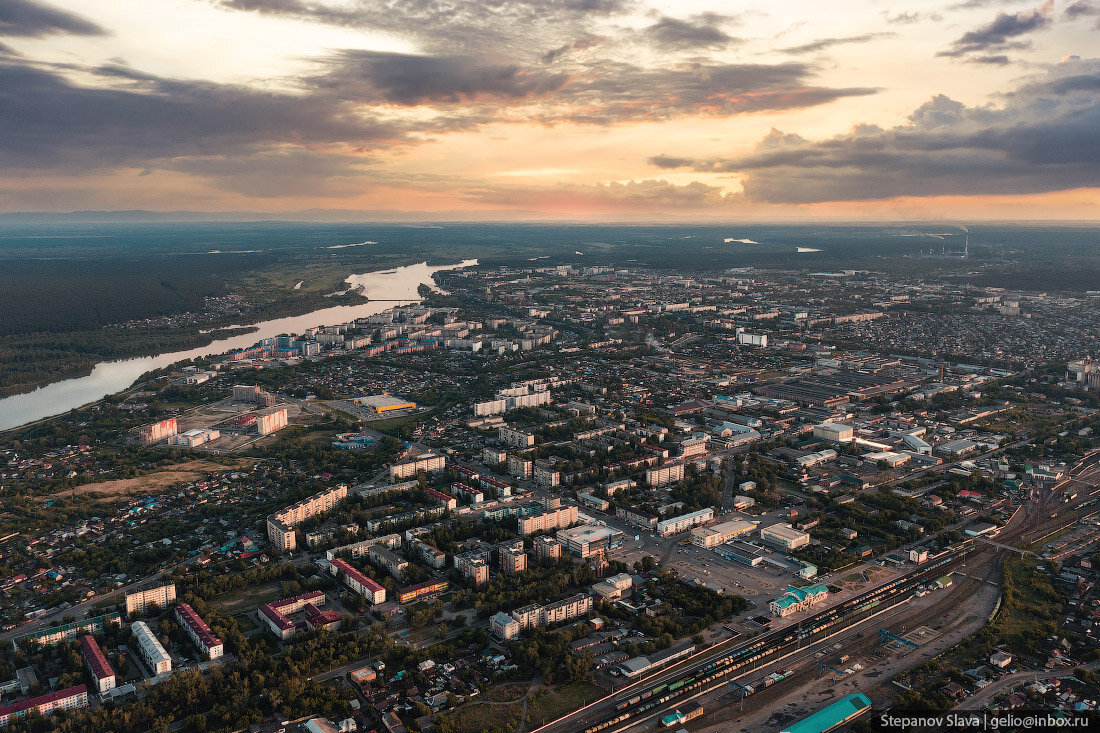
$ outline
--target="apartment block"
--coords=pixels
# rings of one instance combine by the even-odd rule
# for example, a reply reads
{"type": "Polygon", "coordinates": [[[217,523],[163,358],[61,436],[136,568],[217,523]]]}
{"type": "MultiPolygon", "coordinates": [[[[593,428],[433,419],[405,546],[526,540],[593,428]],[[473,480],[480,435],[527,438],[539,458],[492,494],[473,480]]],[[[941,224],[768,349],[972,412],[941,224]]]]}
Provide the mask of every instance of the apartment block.
{"type": "Polygon", "coordinates": [[[392,551],[380,545],[373,545],[368,552],[368,558],[371,563],[387,571],[392,576],[399,581],[403,579],[403,573],[408,567],[409,563],[392,551]]]}
{"type": "Polygon", "coordinates": [[[506,641],[510,640],[518,636],[521,629],[519,622],[507,614],[498,611],[490,620],[490,632],[499,639],[506,641]]]}
{"type": "Polygon", "coordinates": [[[214,635],[206,623],[188,603],[180,603],[175,608],[175,615],[181,626],[196,647],[205,658],[212,660],[223,656],[224,650],[224,645],[221,639],[214,635]]]}
{"type": "Polygon", "coordinates": [[[680,462],[670,463],[660,466],[654,466],[646,469],[645,482],[652,487],[662,487],[677,483],[683,480],[685,472],[685,464],[680,462]]]}
{"type": "Polygon", "coordinates": [[[5,727],[13,720],[24,717],[32,710],[43,716],[48,715],[55,711],[65,709],[75,709],[87,707],[88,702],[86,686],[82,684],[76,686],[37,697],[7,705],[0,706],[0,727],[5,727]]]}
{"type": "Polygon", "coordinates": [[[544,536],[535,538],[533,542],[534,553],[536,560],[556,560],[560,558],[562,549],[561,543],[553,538],[544,536]]]}
{"type": "Polygon", "coordinates": [[[294,531],[296,525],[309,518],[330,511],[347,497],[348,489],[345,484],[340,484],[332,488],[318,493],[268,517],[267,526],[269,539],[279,550],[292,551],[296,549],[296,537],[294,531]]]}
{"type": "Polygon", "coordinates": [[[143,445],[150,445],[164,441],[178,433],[178,427],[177,418],[173,417],[153,424],[139,427],[135,431],[139,441],[143,445]]]}
{"type": "Polygon", "coordinates": [[[568,598],[542,606],[533,604],[513,610],[511,616],[521,630],[550,625],[574,619],[591,612],[593,605],[593,598],[586,594],[577,594],[568,598]]]}
{"type": "Polygon", "coordinates": [[[424,582],[402,588],[398,590],[398,602],[402,604],[406,604],[428,599],[432,598],[445,592],[450,588],[448,580],[433,579],[424,582]]]}
{"type": "Polygon", "coordinates": [[[314,591],[290,598],[284,599],[260,606],[257,610],[257,619],[264,623],[276,636],[283,640],[290,638],[300,627],[288,618],[294,614],[311,609],[316,611],[318,606],[324,605],[327,599],[323,591],[314,591]]]}
{"type": "Polygon", "coordinates": [[[532,477],[533,469],[533,463],[531,460],[519,455],[512,455],[507,458],[508,475],[521,479],[528,479],[532,477]]]}
{"type": "Polygon", "coordinates": [[[137,621],[132,624],[131,630],[135,638],[139,655],[151,671],[156,675],[170,673],[172,669],[172,660],[162,645],[145,622],[137,621]]]}
{"type": "Polygon", "coordinates": [[[524,536],[538,532],[564,528],[576,523],[577,519],[577,507],[572,505],[549,509],[537,514],[518,518],[518,525],[519,533],[524,536]]]}
{"type": "Polygon", "coordinates": [[[414,476],[420,471],[431,473],[444,470],[446,463],[446,457],[428,453],[417,457],[413,460],[391,465],[389,471],[391,482],[414,476]]]}
{"type": "Polygon", "coordinates": [[[257,432],[261,435],[266,435],[288,426],[288,417],[286,408],[281,408],[257,416],[257,432]]]}
{"type": "Polygon", "coordinates": [[[706,523],[712,521],[714,517],[714,509],[709,507],[698,511],[664,520],[657,523],[656,528],[659,535],[666,536],[678,533],[706,523]]]}
{"type": "Polygon", "coordinates": [[[339,577],[349,589],[364,596],[371,605],[376,605],[386,602],[386,592],[385,588],[342,559],[335,559],[330,562],[330,568],[333,574],[339,577]]]}
{"type": "Polygon", "coordinates": [[[535,461],[534,472],[534,480],[537,485],[544,488],[552,488],[560,485],[561,479],[561,474],[547,461],[543,460],[535,461]]]}
{"type": "Polygon", "coordinates": [[[128,616],[133,613],[144,614],[150,607],[154,606],[160,609],[166,609],[176,598],[176,588],[173,583],[125,594],[125,609],[128,616]]]}
{"type": "Polygon", "coordinates": [[[518,448],[526,448],[533,447],[535,443],[535,436],[525,431],[513,429],[508,427],[503,426],[498,429],[498,439],[506,445],[518,448]]]}
{"type": "Polygon", "coordinates": [[[500,554],[500,561],[502,570],[505,574],[514,575],[526,571],[527,567],[527,555],[521,550],[518,551],[514,550],[502,551],[500,554]]]}
{"type": "Polygon", "coordinates": [[[81,652],[87,667],[96,685],[97,692],[102,693],[116,687],[116,674],[95,639],[90,635],[86,635],[81,638],[81,652]]]}

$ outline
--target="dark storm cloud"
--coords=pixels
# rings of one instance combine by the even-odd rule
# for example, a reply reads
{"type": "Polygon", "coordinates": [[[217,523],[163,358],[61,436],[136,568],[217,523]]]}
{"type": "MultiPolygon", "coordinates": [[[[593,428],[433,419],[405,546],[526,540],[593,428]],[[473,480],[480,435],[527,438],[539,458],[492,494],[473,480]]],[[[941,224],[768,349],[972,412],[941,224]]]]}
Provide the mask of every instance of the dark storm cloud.
{"type": "Polygon", "coordinates": [[[382,31],[417,39],[422,47],[429,50],[474,53],[507,49],[529,55],[537,48],[557,48],[567,38],[580,36],[588,32],[590,20],[627,11],[633,6],[633,0],[494,0],[490,2],[456,2],[452,0],[359,0],[339,8],[305,0],[213,0],[217,5],[229,9],[292,17],[313,22],[382,31]]]}
{"type": "Polygon", "coordinates": [[[894,33],[883,33],[870,33],[845,37],[825,38],[797,46],[780,49],[784,53],[795,55],[814,53],[839,45],[864,43],[884,37],[892,37],[894,33]]]}
{"type": "Polygon", "coordinates": [[[55,34],[88,35],[102,35],[106,33],[101,27],[77,15],[29,0],[0,0],[0,36],[17,37],[42,37],[55,34]]]}
{"type": "Polygon", "coordinates": [[[583,51],[594,48],[606,42],[608,38],[601,36],[591,35],[587,35],[572,42],[546,52],[542,57],[543,63],[552,63],[562,58],[572,51],[583,51]]]}
{"type": "Polygon", "coordinates": [[[455,103],[480,99],[513,100],[545,95],[561,88],[568,79],[568,74],[525,70],[514,64],[488,64],[473,58],[460,56],[417,56],[395,53],[349,50],[341,53],[332,59],[328,73],[312,80],[314,87],[357,101],[385,102],[404,105],[455,103]]]}
{"type": "Polygon", "coordinates": [[[665,57],[660,64],[645,68],[631,61],[638,44],[669,52],[706,51],[732,42],[724,27],[735,21],[731,16],[707,13],[680,20],[658,15],[650,26],[637,30],[607,28],[608,37],[593,33],[593,23],[633,8],[635,0],[496,0],[475,3],[450,0],[361,0],[333,9],[308,0],[217,0],[222,6],[385,30],[417,39],[423,51],[416,55],[349,50],[332,55],[323,73],[301,81],[304,87],[359,103],[449,106],[446,129],[509,116],[499,105],[546,99],[546,108],[529,110],[532,120],[548,124],[567,121],[585,124],[610,124],[624,120],[663,120],[691,114],[730,114],[809,107],[844,97],[875,93],[871,88],[828,88],[812,85],[813,70],[805,64],[730,64],[706,61],[705,53],[693,54],[692,63],[677,64],[665,57]]]}
{"type": "Polygon", "coordinates": [[[394,143],[403,137],[402,131],[357,115],[339,100],[318,94],[295,96],[213,83],[155,79],[133,74],[134,84],[125,89],[85,88],[73,84],[51,70],[0,61],[0,106],[4,111],[0,150],[0,167],[10,170],[62,170],[74,172],[148,164],[155,160],[167,165],[180,156],[251,154],[282,145],[351,145],[375,147],[394,143]]]}
{"type": "Polygon", "coordinates": [[[652,68],[602,58],[583,63],[571,63],[550,71],[544,65],[492,64],[471,56],[420,56],[368,51],[344,51],[329,58],[324,73],[304,81],[307,88],[352,102],[448,107],[448,117],[439,121],[440,130],[462,128],[507,117],[500,104],[546,101],[548,106],[528,109],[531,120],[549,124],[561,122],[606,125],[622,121],[670,119],[686,115],[747,113],[815,106],[844,97],[871,94],[876,90],[865,88],[827,88],[810,85],[811,67],[800,63],[775,64],[712,64],[695,62],[652,68]]]}
{"type": "Polygon", "coordinates": [[[578,72],[554,99],[572,104],[577,110],[562,117],[576,122],[607,124],[625,120],[661,120],[687,115],[724,115],[815,106],[845,97],[873,94],[876,90],[868,88],[826,88],[809,85],[810,69],[805,63],[769,64],[715,64],[693,63],[661,68],[644,68],[627,63],[607,61],[578,72]]]}
{"type": "Polygon", "coordinates": [[[740,196],[721,193],[721,188],[699,182],[677,185],[664,180],[643,180],[591,185],[558,184],[552,187],[479,187],[465,190],[463,200],[475,203],[548,210],[563,206],[568,207],[584,206],[614,211],[649,211],[692,209],[707,209],[731,205],[740,201],[740,196]]]}
{"type": "Polygon", "coordinates": [[[913,112],[908,124],[888,129],[864,125],[847,134],[819,142],[774,131],[751,154],[737,158],[694,161],[694,170],[742,173],[746,197],[754,200],[782,203],[883,199],[898,196],[1037,193],[1100,185],[1100,72],[1100,60],[1066,62],[1041,79],[1032,80],[1005,97],[1003,108],[969,107],[943,96],[937,96],[913,112]]]}
{"type": "Polygon", "coordinates": [[[486,22],[507,18],[531,20],[558,18],[565,16],[604,16],[626,11],[634,4],[628,0],[496,0],[487,3],[457,2],[450,0],[359,0],[342,8],[335,8],[320,2],[309,2],[305,0],[214,0],[217,5],[230,9],[271,14],[310,17],[322,22],[378,26],[401,24],[417,19],[451,23],[486,22]]]}
{"type": "MultiPolygon", "coordinates": [[[[1071,21],[1083,17],[1100,17],[1100,4],[1095,3],[1088,0],[1079,0],[1066,7],[1063,14],[1063,19],[1071,21]]],[[[1094,27],[1100,31],[1100,21],[1099,19],[1094,27]]]]}
{"type": "MultiPolygon", "coordinates": [[[[925,16],[917,12],[899,12],[893,15],[886,11],[881,14],[886,22],[893,25],[911,25],[920,22],[925,16]]],[[[939,15],[933,15],[928,18],[935,20],[939,19],[939,15]]]]}
{"type": "Polygon", "coordinates": [[[622,121],[671,119],[678,116],[704,114],[720,115],[805,107],[875,90],[822,88],[808,84],[811,68],[799,63],[772,65],[683,64],[665,68],[645,68],[625,63],[570,63],[566,72],[542,65],[498,64],[463,55],[422,56],[346,50],[327,59],[316,74],[294,80],[301,91],[295,94],[201,81],[166,79],[116,63],[95,67],[41,64],[0,55],[0,99],[4,133],[0,138],[0,169],[16,172],[86,172],[126,168],[179,171],[208,177],[219,187],[266,196],[316,191],[339,196],[373,151],[419,144],[432,134],[474,129],[492,122],[512,119],[506,108],[524,103],[523,119],[549,124],[565,122],[607,125],[622,121]],[[430,117],[392,121],[389,105],[434,107],[430,117]],[[81,86],[65,78],[70,72],[95,78],[98,86],[81,86]]]}
{"type": "Polygon", "coordinates": [[[732,18],[712,13],[705,13],[686,20],[678,19],[665,16],[653,25],[645,29],[644,33],[652,42],[661,47],[673,49],[697,49],[720,48],[735,40],[719,27],[723,24],[729,22],[732,18]]]}
{"type": "Polygon", "coordinates": [[[653,156],[647,159],[650,164],[663,169],[672,169],[691,166],[694,161],[690,158],[678,157],[661,154],[662,155],[653,156]]]}
{"type": "Polygon", "coordinates": [[[172,169],[210,179],[218,188],[256,197],[271,198],[289,196],[300,196],[306,191],[312,196],[338,197],[359,195],[365,190],[362,178],[370,159],[351,157],[345,154],[297,148],[288,150],[266,150],[244,155],[187,157],[172,162],[172,169]]]}
{"type": "Polygon", "coordinates": [[[947,8],[951,10],[982,8],[992,6],[1002,6],[1008,4],[1022,4],[1022,2],[1013,2],[1010,0],[964,0],[963,2],[955,3],[947,8]]]}
{"type": "Polygon", "coordinates": [[[1065,8],[1063,16],[1067,19],[1073,19],[1078,17],[1100,15],[1100,6],[1094,4],[1088,0],[1078,0],[1065,8]]]}
{"type": "Polygon", "coordinates": [[[972,56],[965,59],[967,63],[972,63],[988,65],[1003,66],[1008,65],[1011,61],[1007,55],[999,54],[994,55],[988,55],[972,56]]]}
{"type": "Polygon", "coordinates": [[[161,77],[114,61],[97,67],[26,60],[0,45],[0,169],[19,175],[34,172],[80,174],[132,168],[153,175],[166,170],[204,177],[217,187],[260,197],[308,193],[338,196],[354,191],[375,151],[407,148],[427,141],[432,135],[475,129],[494,122],[570,123],[603,125],[701,115],[717,116],[811,107],[846,97],[875,93],[869,88],[828,88],[813,84],[815,69],[807,64],[732,64],[702,61],[706,54],[693,54],[690,64],[663,57],[659,65],[647,67],[626,60],[626,50],[662,42],[677,51],[729,40],[720,26],[732,20],[725,16],[695,16],[679,25],[658,20],[648,29],[625,31],[621,39],[595,35],[588,21],[630,8],[629,0],[492,0],[484,4],[433,0],[363,0],[332,9],[303,0],[218,0],[240,10],[307,17],[328,22],[398,30],[425,40],[420,55],[354,50],[337,51],[297,78],[276,80],[294,92],[268,91],[257,87],[161,77]],[[430,114],[412,114],[394,107],[430,107],[430,114]]]}
{"type": "Polygon", "coordinates": [[[1052,22],[1052,4],[1048,2],[1038,9],[1031,11],[1023,11],[1013,14],[999,13],[993,22],[972,31],[968,32],[952,43],[951,47],[937,54],[941,56],[957,57],[972,53],[987,54],[998,51],[1027,48],[1027,41],[1015,40],[1020,37],[1048,27],[1052,22]]]}

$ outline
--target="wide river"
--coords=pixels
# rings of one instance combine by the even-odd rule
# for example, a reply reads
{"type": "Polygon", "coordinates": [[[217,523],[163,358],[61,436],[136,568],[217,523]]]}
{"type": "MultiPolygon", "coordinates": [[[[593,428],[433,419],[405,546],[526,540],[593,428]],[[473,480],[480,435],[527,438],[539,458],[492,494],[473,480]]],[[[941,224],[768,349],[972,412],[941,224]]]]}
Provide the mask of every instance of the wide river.
{"type": "Polygon", "coordinates": [[[60,414],[130,387],[143,373],[185,360],[220,354],[235,349],[249,347],[261,339],[286,334],[299,334],[313,326],[343,323],[378,313],[399,304],[391,301],[417,302],[419,298],[417,291],[420,284],[434,285],[432,273],[478,264],[476,260],[466,260],[454,265],[431,267],[424,263],[384,271],[349,276],[346,281],[351,288],[362,286],[363,292],[372,301],[357,305],[329,307],[298,316],[283,318],[246,325],[257,328],[255,332],[214,341],[205,346],[194,349],[95,364],[89,375],[52,383],[30,392],[0,399],[0,430],[10,429],[40,419],[60,414]]]}

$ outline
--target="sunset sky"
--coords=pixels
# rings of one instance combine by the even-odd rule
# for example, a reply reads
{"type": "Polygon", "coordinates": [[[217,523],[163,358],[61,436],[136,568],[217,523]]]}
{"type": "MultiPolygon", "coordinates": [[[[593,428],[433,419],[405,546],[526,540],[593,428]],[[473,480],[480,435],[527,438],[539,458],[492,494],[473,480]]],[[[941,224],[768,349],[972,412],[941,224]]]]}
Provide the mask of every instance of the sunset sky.
{"type": "Polygon", "coordinates": [[[984,0],[864,0],[739,2],[595,0],[40,0],[0,1],[0,211],[157,210],[296,212],[333,209],[391,218],[684,220],[929,219],[1100,219],[1100,58],[1100,0],[1013,3],[984,0]]]}

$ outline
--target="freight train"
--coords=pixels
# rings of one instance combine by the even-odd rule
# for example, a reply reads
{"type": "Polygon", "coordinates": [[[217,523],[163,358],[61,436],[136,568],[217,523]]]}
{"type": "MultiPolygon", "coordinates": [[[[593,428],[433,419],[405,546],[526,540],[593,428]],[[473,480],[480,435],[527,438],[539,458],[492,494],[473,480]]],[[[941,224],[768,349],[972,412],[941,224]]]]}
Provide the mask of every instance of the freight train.
{"type": "Polygon", "coordinates": [[[939,577],[947,566],[964,558],[974,551],[973,540],[967,540],[956,547],[939,553],[918,569],[785,628],[764,635],[716,660],[707,663],[689,672],[682,678],[653,687],[618,703],[612,718],[586,729],[584,733],[599,733],[619,723],[627,721],[674,700],[687,697],[735,673],[782,656],[788,647],[821,633],[830,631],[854,615],[873,608],[904,594],[931,578],[939,577]]]}

